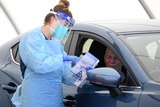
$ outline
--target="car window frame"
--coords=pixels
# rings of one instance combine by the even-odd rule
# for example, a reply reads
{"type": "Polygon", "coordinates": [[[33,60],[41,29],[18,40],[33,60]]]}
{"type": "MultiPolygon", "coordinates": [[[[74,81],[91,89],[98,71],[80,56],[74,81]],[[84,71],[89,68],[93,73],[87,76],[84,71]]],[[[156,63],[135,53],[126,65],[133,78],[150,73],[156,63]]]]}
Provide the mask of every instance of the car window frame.
{"type": "Polygon", "coordinates": [[[103,37],[103,36],[98,35],[91,32],[76,31],[75,30],[73,34],[74,34],[72,38],[71,43],[74,47],[74,48],[71,53],[69,50],[69,54],[76,55],[80,55],[76,53],[78,52],[77,51],[79,51],[79,47],[76,46],[79,45],[79,42],[81,39],[87,37],[85,38],[93,39],[100,42],[101,43],[106,46],[111,48],[120,59],[121,60],[123,64],[126,68],[128,72],[131,77],[132,80],[133,78],[134,83],[133,87],[132,85],[130,86],[122,85],[119,87],[130,87],[139,88],[137,89],[141,88],[139,84],[138,85],[137,80],[135,80],[136,78],[132,75],[131,70],[129,67],[120,55],[115,49],[109,41],[104,38],[103,37]],[[75,51],[73,51],[74,49],[75,51]]]}

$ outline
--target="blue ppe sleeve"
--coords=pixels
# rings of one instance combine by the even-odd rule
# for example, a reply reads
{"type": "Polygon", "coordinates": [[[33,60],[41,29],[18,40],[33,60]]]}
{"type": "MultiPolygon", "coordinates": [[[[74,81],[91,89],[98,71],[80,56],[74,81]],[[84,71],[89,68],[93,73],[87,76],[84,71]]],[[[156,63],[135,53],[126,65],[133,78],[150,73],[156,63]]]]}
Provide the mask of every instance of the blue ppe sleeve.
{"type": "Polygon", "coordinates": [[[79,57],[71,55],[67,55],[63,56],[63,61],[71,61],[73,63],[71,64],[75,64],[81,59],[79,57]]]}
{"type": "Polygon", "coordinates": [[[78,78],[75,74],[74,75],[72,71],[71,73],[71,63],[69,62],[64,62],[64,67],[63,65],[64,69],[63,67],[63,73],[61,74],[63,74],[62,78],[62,82],[67,85],[74,85],[74,83],[78,78]]]}
{"type": "Polygon", "coordinates": [[[55,53],[59,51],[58,49],[61,47],[62,47],[60,43],[56,42],[55,44],[54,42],[56,41],[50,40],[48,40],[52,43],[49,43],[45,42],[45,40],[44,35],[40,34],[40,32],[29,32],[22,37],[19,45],[20,55],[25,65],[29,68],[38,73],[46,73],[54,71],[59,69],[63,64],[63,53],[55,53]],[[58,46],[50,46],[50,44],[54,44],[58,46]],[[46,47],[48,47],[51,49],[46,49],[46,47]]]}
{"type": "Polygon", "coordinates": [[[17,106],[15,107],[21,107],[22,105],[21,92],[21,86],[23,85],[19,85],[17,88],[15,93],[14,93],[12,98],[11,99],[12,103],[15,105],[17,106]]]}

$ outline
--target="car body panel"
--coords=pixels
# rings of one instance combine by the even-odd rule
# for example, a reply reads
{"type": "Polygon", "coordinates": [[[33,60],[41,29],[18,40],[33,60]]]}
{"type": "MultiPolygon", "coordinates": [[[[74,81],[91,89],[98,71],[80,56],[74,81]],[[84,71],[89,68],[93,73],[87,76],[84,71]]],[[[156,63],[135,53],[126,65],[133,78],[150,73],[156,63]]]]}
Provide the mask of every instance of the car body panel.
{"type": "Polygon", "coordinates": [[[150,106],[158,107],[160,104],[160,96],[159,98],[160,94],[160,90],[159,92],[160,88],[160,83],[157,83],[153,81],[147,81],[149,82],[145,83],[143,87],[144,89],[141,96],[139,101],[139,105],[137,106],[141,107],[145,106],[146,107],[152,107],[150,106]]]}
{"type": "MultiPolygon", "coordinates": [[[[0,100],[1,104],[0,102],[0,107],[11,107],[11,103],[10,99],[12,95],[10,94],[8,94],[8,92],[2,89],[4,88],[0,87],[0,100]]],[[[12,77],[4,72],[5,71],[0,70],[0,83],[1,87],[3,84],[7,84],[12,81],[12,79],[11,81],[12,77]]]]}

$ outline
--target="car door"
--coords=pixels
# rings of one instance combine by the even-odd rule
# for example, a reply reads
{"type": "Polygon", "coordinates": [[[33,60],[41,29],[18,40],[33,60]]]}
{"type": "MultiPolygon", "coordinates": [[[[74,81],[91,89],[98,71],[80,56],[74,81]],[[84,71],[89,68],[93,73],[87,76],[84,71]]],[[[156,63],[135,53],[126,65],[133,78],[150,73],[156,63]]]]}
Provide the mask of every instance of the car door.
{"type": "Polygon", "coordinates": [[[10,85],[12,86],[15,85],[11,83],[12,79],[11,80],[10,76],[6,75],[6,73],[4,71],[0,70],[0,86],[1,84],[0,91],[0,107],[12,107],[12,102],[11,104],[10,97],[12,96],[9,96],[15,92],[11,89],[9,90],[4,90],[7,88],[12,88],[10,87],[6,87],[10,85]]]}
{"type": "Polygon", "coordinates": [[[99,43],[94,46],[99,45],[96,47],[93,46],[94,53],[91,53],[94,55],[99,58],[100,62],[98,66],[96,67],[104,67],[104,62],[103,62],[105,47],[109,47],[114,50],[117,55],[119,56],[123,63],[127,72],[126,74],[127,78],[126,80],[126,84],[120,84],[120,88],[122,92],[123,93],[119,96],[111,96],[110,92],[107,87],[104,87],[98,86],[89,82],[85,82],[87,83],[82,86],[84,87],[80,87],[77,89],[77,93],[74,97],[76,100],[76,106],[79,107],[98,107],[96,106],[104,107],[108,107],[106,106],[113,107],[129,107],[127,106],[133,107],[137,107],[139,98],[142,90],[140,86],[136,81],[137,81],[135,77],[133,75],[132,77],[132,72],[129,67],[130,66],[125,66],[127,65],[125,61],[126,60],[121,57],[121,52],[117,51],[115,45],[114,41],[110,41],[113,39],[108,35],[104,35],[106,36],[105,38],[100,35],[93,34],[90,32],[85,32],[75,31],[71,41],[70,42],[70,48],[66,48],[66,51],[70,54],[79,56],[84,54],[89,51],[89,52],[93,49],[89,49],[92,47],[92,43],[95,41],[97,41],[99,43]]]}
{"type": "Polygon", "coordinates": [[[5,57],[4,63],[2,64],[4,64],[2,68],[0,68],[0,82],[1,86],[0,93],[1,94],[0,99],[0,103],[2,100],[2,104],[1,102],[0,105],[6,105],[1,107],[10,107],[14,106],[11,101],[11,99],[15,91],[17,86],[20,84],[21,84],[22,79],[21,78],[21,74],[19,66],[19,60],[18,47],[18,43],[15,44],[12,40],[11,44],[7,44],[7,47],[5,44],[6,50],[5,48],[2,49],[5,49],[4,52],[5,53],[7,52],[6,56],[2,56],[5,57]]]}

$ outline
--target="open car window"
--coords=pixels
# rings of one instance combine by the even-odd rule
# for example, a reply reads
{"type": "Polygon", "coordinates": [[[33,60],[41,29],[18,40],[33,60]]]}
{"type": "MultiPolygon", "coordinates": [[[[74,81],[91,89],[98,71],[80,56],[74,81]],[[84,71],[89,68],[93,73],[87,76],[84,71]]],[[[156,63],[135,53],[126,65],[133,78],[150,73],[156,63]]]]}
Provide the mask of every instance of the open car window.
{"type": "MultiPolygon", "coordinates": [[[[107,67],[105,66],[104,57],[106,49],[110,47],[113,50],[111,51],[117,51],[114,49],[115,48],[107,44],[103,44],[103,42],[102,41],[95,38],[90,38],[88,37],[90,36],[86,35],[87,36],[83,35],[80,37],[79,38],[76,49],[77,49],[76,51],[76,55],[78,56],[83,55],[87,52],[89,52],[99,59],[100,61],[96,67],[96,68],[101,67],[107,67]]],[[[124,65],[122,64],[123,65],[121,69],[121,70],[124,74],[125,75],[125,79],[123,83],[121,83],[121,85],[134,86],[137,84],[135,83],[133,78],[124,65]]],[[[119,54],[116,52],[115,52],[115,54],[119,54]]],[[[120,57],[119,59],[121,59],[120,57]]],[[[122,60],[121,62],[123,62],[122,60]]]]}

